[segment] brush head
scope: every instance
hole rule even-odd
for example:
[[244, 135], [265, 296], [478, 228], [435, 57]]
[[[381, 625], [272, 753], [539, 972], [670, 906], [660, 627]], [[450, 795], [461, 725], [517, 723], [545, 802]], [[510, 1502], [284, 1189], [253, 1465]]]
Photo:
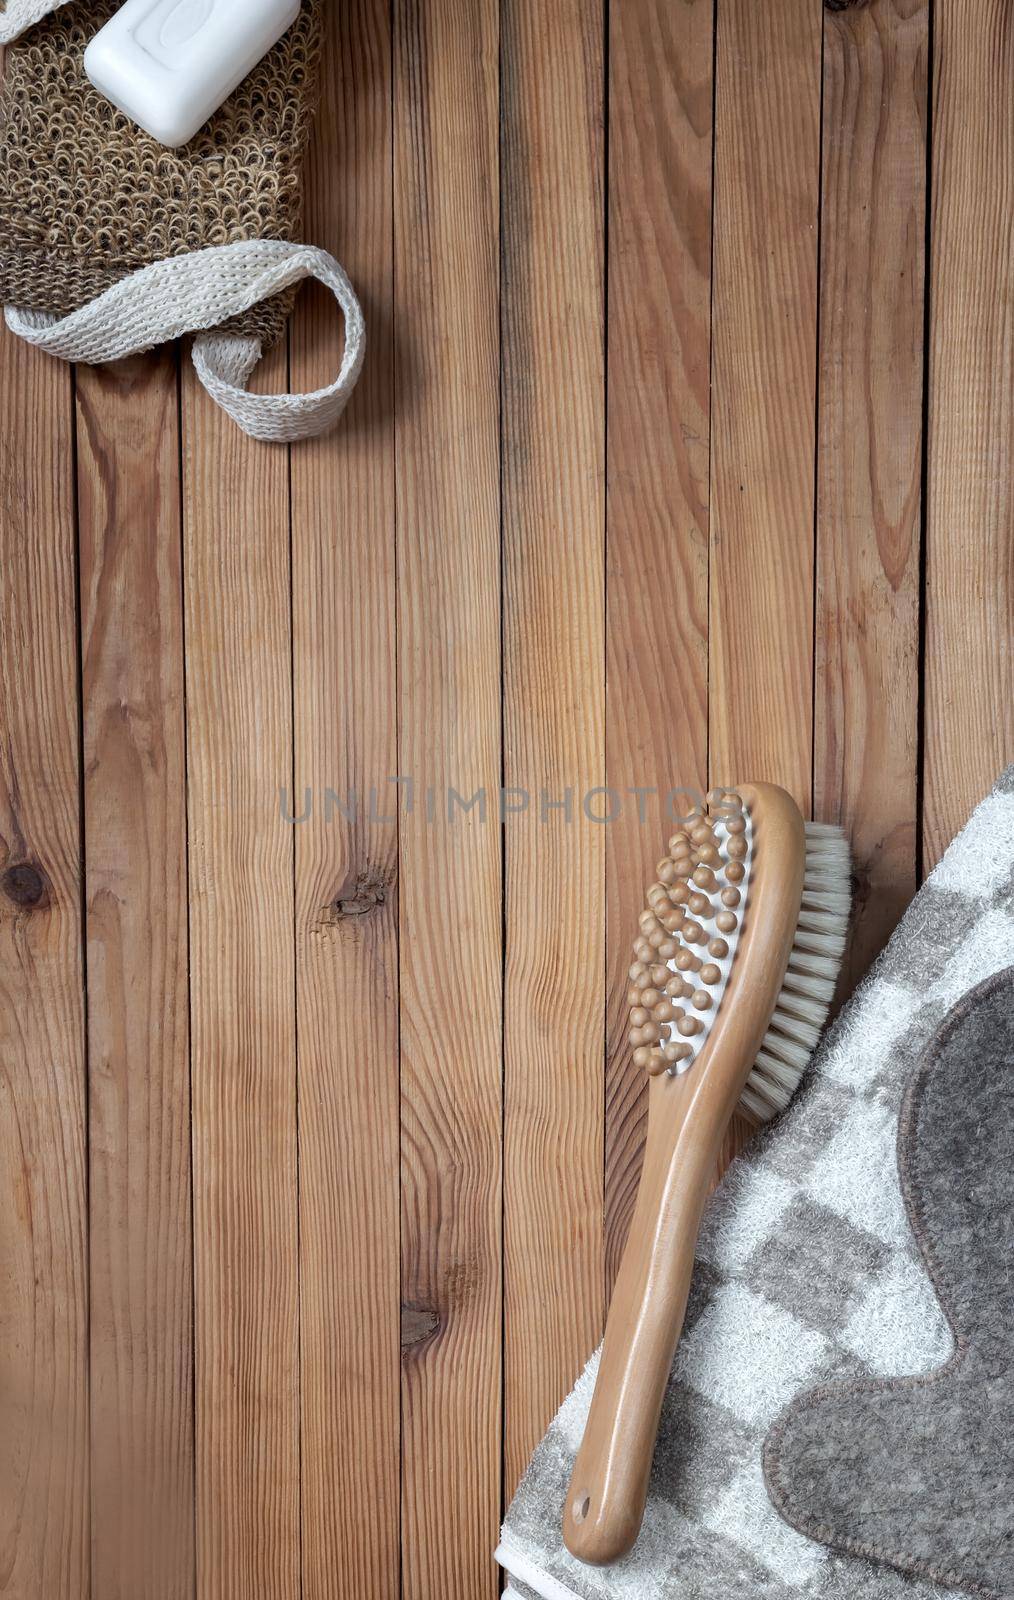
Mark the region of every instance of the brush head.
[[[703, 1054], [723, 1004], [735, 1005], [734, 976], [742, 939], [764, 937], [750, 913], [757, 866], [758, 823], [764, 825], [736, 790], [719, 790], [674, 833], [648, 893], [629, 975], [630, 1039], [635, 1064], [652, 1075], [687, 1073]], [[773, 992], [769, 1023], [741, 1096], [740, 1109], [755, 1122], [766, 1121], [787, 1106], [817, 1042], [831, 1003], [845, 946], [850, 904], [850, 854], [842, 830], [827, 824], [805, 823], [805, 860], [794, 932], [779, 990]]]

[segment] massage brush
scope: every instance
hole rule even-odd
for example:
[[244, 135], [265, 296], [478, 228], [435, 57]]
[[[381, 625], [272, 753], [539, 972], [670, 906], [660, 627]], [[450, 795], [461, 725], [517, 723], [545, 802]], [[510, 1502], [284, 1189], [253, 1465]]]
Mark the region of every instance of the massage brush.
[[738, 1106], [755, 1124], [768, 1120], [787, 1105], [817, 1042], [832, 999], [844, 948], [850, 901], [850, 862], [847, 842], [837, 827], [806, 822], [788, 793], [770, 784], [750, 784], [715, 792], [674, 834], [648, 893], [629, 975], [630, 1035], [634, 1064], [651, 1076], [644, 1164], [634, 1214], [610, 1307], [592, 1404], [564, 1508], [565, 1545], [579, 1560], [598, 1565], [615, 1561], [632, 1547], [642, 1521], [661, 1408], [686, 1309], [698, 1229], [729, 1121]]

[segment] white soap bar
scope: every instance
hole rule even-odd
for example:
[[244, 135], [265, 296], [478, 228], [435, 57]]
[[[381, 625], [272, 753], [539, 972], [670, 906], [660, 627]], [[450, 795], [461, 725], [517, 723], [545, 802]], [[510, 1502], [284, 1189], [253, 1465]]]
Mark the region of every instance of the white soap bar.
[[87, 46], [83, 63], [91, 83], [114, 105], [164, 145], [175, 148], [189, 141], [298, 18], [301, 0], [128, 0]]

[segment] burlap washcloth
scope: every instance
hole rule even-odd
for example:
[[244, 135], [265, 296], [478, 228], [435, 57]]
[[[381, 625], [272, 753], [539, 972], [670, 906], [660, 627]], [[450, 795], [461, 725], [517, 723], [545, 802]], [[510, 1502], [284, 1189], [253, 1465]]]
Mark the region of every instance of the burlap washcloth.
[[[10, 0], [0, 11], [0, 41], [19, 40], [7, 51], [0, 123], [0, 292], [12, 330], [52, 353], [70, 360], [107, 361], [195, 331], [194, 360], [203, 383], [248, 433], [271, 439], [291, 439], [322, 431], [336, 421], [359, 374], [364, 344], [360, 307], [341, 267], [327, 253], [299, 244], [303, 165], [316, 95], [322, 0], [305, 0], [299, 20], [188, 145], [175, 151], [164, 147], [109, 104], [84, 76], [84, 49], [121, 0]], [[348, 348], [337, 384], [313, 396], [250, 396], [244, 386], [263, 349], [279, 337], [301, 277], [318, 276], [334, 290], [346, 316]]]
[[980, 807], [918, 894], [884, 953], [826, 1036], [790, 1109], [731, 1169], [706, 1213], [685, 1331], [666, 1396], [642, 1536], [629, 1556], [612, 1567], [593, 1569], [574, 1561], [561, 1542], [561, 1510], [589, 1405], [597, 1357], [593, 1358], [539, 1445], [505, 1520], [498, 1558], [510, 1575], [509, 1593], [546, 1600], [943, 1600], [952, 1587], [828, 1547], [782, 1519], [769, 1496], [763, 1461], [768, 1432], [791, 1400], [816, 1386], [889, 1382], [939, 1370], [954, 1353], [954, 1338], [905, 1214], [896, 1155], [899, 1115], [910, 1076], [951, 1008], [977, 983], [1014, 963], [1014, 766]]

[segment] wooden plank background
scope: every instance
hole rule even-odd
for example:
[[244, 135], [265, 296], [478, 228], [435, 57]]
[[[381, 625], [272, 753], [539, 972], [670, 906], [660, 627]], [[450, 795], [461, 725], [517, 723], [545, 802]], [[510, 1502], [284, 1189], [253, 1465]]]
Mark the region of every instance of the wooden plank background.
[[[768, 0], [762, 28], [749, 0], [354, 0], [332, 8], [323, 106], [307, 176], [307, 233], [347, 262], [371, 327], [367, 372], [338, 434], [288, 452], [249, 443], [216, 413], [175, 352], [75, 374], [0, 336], [0, 1437], [0, 1595], [5, 1600], [478, 1600], [499, 1588], [491, 1559], [501, 1512], [540, 1433], [598, 1337], [636, 1186], [645, 1095], [622, 1042], [626, 954], [673, 790], [752, 776], [782, 781], [814, 815], [846, 825], [856, 849], [858, 913], [846, 987], [869, 965], [919, 881], [1014, 751], [1014, 337], [1005, 307], [1014, 230], [1014, 4], [953, 0]], [[326, 296], [311, 291], [257, 382], [312, 387], [334, 368], [342, 340]]]

